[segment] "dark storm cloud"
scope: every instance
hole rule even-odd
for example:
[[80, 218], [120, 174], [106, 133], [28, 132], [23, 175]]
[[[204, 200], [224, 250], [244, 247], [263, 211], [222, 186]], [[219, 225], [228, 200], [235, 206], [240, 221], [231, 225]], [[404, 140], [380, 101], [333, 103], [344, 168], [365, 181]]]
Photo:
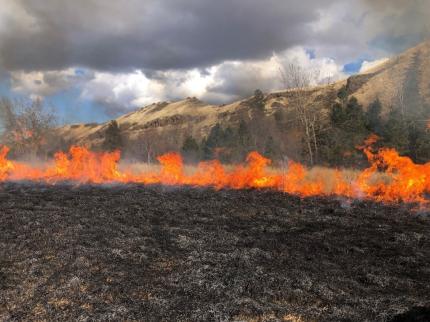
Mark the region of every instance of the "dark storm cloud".
[[[314, 59], [309, 58], [308, 64], [343, 78], [342, 66], [355, 61], [380, 59], [401, 51], [429, 36], [430, 0], [113, 0], [76, 0], [70, 1], [48, 0], [0, 0], [0, 82], [4, 79], [11, 84], [11, 90], [30, 95], [47, 96], [72, 87], [85, 99], [98, 102], [110, 112], [159, 100], [174, 99], [195, 95], [212, 102], [225, 102], [251, 95], [255, 88], [269, 91], [279, 88], [279, 73], [267, 64], [272, 57], [284, 59], [287, 65], [294, 57], [285, 53], [297, 50], [312, 49]], [[201, 72], [200, 78], [196, 77], [194, 68]], [[327, 63], [329, 57], [333, 62]]]
[[82, 66], [102, 70], [123, 70], [137, 68], [159, 70], [198, 67], [203, 67], [226, 60], [239, 60], [260, 58], [269, 56], [273, 51], [282, 50], [293, 45], [300, 44], [309, 37], [310, 30], [309, 23], [318, 19], [318, 11], [335, 0], [217, 0], [113, 1], [91, 0], [58, 1], [53, 0], [21, 0], [16, 2], [26, 12], [27, 18], [23, 20], [12, 16], [1, 36], [0, 51], [0, 60], [7, 69], [44, 70], [62, 69], [71, 66]]
[[400, 52], [430, 37], [430, 0], [362, 0], [368, 7], [379, 16], [380, 24], [370, 29], [373, 34], [369, 43], [373, 46], [386, 50], [388, 52]]

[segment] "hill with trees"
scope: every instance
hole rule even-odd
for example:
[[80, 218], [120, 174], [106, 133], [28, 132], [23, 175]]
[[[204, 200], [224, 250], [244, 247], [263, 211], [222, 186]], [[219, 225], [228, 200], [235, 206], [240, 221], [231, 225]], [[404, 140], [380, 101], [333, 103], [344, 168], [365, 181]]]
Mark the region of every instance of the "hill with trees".
[[[429, 159], [430, 138], [427, 129], [430, 107], [430, 42], [425, 42], [365, 72], [339, 82], [312, 87], [309, 74], [298, 66], [291, 66], [285, 72], [285, 90], [271, 93], [263, 93], [257, 89], [253, 96], [231, 104], [211, 105], [194, 98], [173, 102], [159, 102], [144, 107], [104, 124], [78, 124], [64, 126], [56, 131], [69, 144], [82, 144], [95, 149], [106, 149], [106, 135], [114, 135], [115, 147], [121, 149], [126, 156], [151, 161], [156, 155], [169, 151], [181, 151], [189, 161], [216, 158], [226, 162], [242, 161], [248, 151], [256, 150], [279, 162], [290, 158], [311, 164], [357, 165], [364, 161], [360, 152], [355, 149], [371, 132], [381, 136], [380, 144], [394, 147], [419, 162]], [[112, 130], [112, 124], [118, 129]]]

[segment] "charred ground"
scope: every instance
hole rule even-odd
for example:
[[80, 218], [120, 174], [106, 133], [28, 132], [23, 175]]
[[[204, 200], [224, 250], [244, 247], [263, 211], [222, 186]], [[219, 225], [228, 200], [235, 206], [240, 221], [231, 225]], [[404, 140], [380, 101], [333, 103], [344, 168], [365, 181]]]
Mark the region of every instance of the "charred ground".
[[222, 320], [329, 320], [361, 320], [384, 321], [413, 307], [430, 305], [430, 219], [413, 214], [408, 205], [388, 206], [363, 201], [351, 203], [329, 198], [313, 198], [303, 199], [272, 191], [216, 191], [204, 189], [127, 186], [99, 187], [92, 186], [4, 184], [0, 191], [0, 320], [194, 320], [199, 321]]

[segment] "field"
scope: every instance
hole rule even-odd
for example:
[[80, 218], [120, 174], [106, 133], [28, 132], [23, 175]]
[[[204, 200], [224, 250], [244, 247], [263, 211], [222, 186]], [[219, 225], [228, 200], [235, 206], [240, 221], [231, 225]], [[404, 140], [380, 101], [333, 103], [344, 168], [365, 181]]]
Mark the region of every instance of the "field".
[[251, 321], [386, 321], [415, 307], [430, 307], [430, 218], [425, 214], [411, 210], [411, 205], [383, 205], [365, 201], [350, 201], [325, 197], [318, 197], [302, 199], [277, 192], [261, 190], [221, 190], [130, 185], [90, 186], [2, 183], [0, 194], [0, 321], [44, 320], [157, 321], [218, 321], [222, 320]]

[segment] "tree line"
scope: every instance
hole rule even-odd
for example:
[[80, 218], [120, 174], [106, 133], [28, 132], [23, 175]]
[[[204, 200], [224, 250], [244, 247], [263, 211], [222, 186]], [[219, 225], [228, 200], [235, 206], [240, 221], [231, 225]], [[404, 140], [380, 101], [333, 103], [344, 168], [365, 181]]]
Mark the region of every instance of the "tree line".
[[[303, 133], [302, 148], [302, 160], [310, 165], [318, 164], [332, 166], [358, 167], [367, 165], [366, 157], [359, 148], [370, 134], [375, 134], [380, 138], [375, 147], [389, 147], [394, 148], [402, 155], [410, 157], [414, 162], [423, 163], [430, 160], [430, 131], [429, 126], [430, 108], [424, 105], [404, 112], [404, 106], [392, 106], [384, 108], [381, 101], [377, 99], [364, 109], [355, 97], [348, 95], [346, 85], [337, 92], [337, 99], [329, 108], [328, 119], [322, 120], [315, 116], [315, 111], [311, 110], [305, 113], [301, 103], [301, 116], [298, 121]], [[210, 131], [206, 138], [199, 142], [191, 136], [186, 137], [182, 146], [181, 151], [188, 161], [216, 159], [229, 163], [243, 161], [249, 151], [256, 150], [276, 162], [284, 160], [286, 156], [282, 153], [279, 140], [270, 135], [264, 137], [264, 144], [255, 145], [255, 138], [260, 132], [254, 128], [255, 122], [241, 120], [236, 127], [228, 126], [224, 128], [218, 123]]]
[[[299, 160], [310, 165], [323, 164], [321, 165], [353, 167], [367, 165], [367, 160], [361, 151], [357, 149], [370, 134], [376, 134], [381, 138], [376, 145], [395, 148], [401, 155], [409, 156], [414, 162], [423, 163], [430, 160], [430, 131], [429, 127], [430, 107], [424, 104], [416, 104], [409, 108], [407, 100], [395, 106], [383, 106], [378, 98], [365, 108], [358, 101], [355, 97], [348, 94], [347, 86], [343, 86], [336, 94], [334, 102], [329, 103], [328, 116], [322, 120], [320, 110], [309, 101], [305, 91], [308, 81], [295, 78], [296, 91], [289, 101], [295, 114], [295, 124], [291, 125], [299, 128], [302, 134], [301, 153]], [[246, 102], [249, 107], [249, 117], [240, 119], [226, 126], [218, 123], [213, 126], [205, 138], [199, 140], [188, 134], [178, 148], [187, 162], [216, 159], [226, 163], [235, 163], [242, 162], [250, 151], [256, 150], [275, 162], [282, 161], [287, 157], [283, 143], [286, 125], [283, 112], [286, 107], [281, 107], [271, 117], [265, 114], [265, 96], [260, 90], [256, 90], [253, 97]], [[67, 149], [67, 144], [55, 135], [56, 121], [55, 115], [40, 100], [32, 101], [13, 101], [6, 99], [0, 99], [0, 142], [11, 147], [11, 157], [26, 155], [48, 158], [56, 151]], [[100, 149], [106, 151], [121, 150], [127, 153], [128, 146], [117, 121], [110, 121], [103, 130], [103, 140]], [[145, 161], [151, 161], [155, 158], [153, 145], [145, 147]], [[157, 144], [156, 137], [151, 144]]]
[[408, 156], [415, 162], [421, 163], [426, 162], [430, 159], [430, 134], [428, 126], [429, 108], [423, 104], [418, 107], [405, 112], [401, 105], [384, 108], [380, 100], [376, 98], [365, 111], [354, 96], [348, 97], [346, 89], [344, 86], [338, 93], [339, 100], [331, 106], [329, 117], [328, 129], [319, 135], [319, 139], [321, 162], [331, 165], [351, 166], [360, 165], [366, 162], [363, 153], [356, 148], [361, 145], [365, 138], [371, 134], [376, 134], [379, 138], [377, 146], [394, 148], [402, 155]]

